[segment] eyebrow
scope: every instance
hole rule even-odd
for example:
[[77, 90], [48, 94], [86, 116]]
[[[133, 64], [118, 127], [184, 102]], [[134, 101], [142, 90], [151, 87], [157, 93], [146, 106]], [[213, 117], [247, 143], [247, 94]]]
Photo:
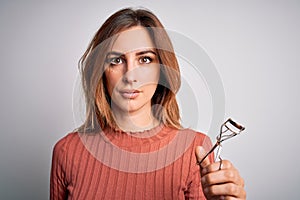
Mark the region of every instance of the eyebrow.
[[[156, 55], [158, 54], [153, 50], [145, 50], [143, 51], [137, 52], [136, 54], [137, 56], [149, 53]], [[112, 51], [110, 52], [108, 52], [106, 56], [107, 57], [112, 56], [110, 55], [115, 56], [124, 56], [125, 54], [120, 52]]]
[[146, 51], [137, 52], [136, 55], [141, 55], [149, 53], [151, 53], [155, 55], [157, 55], [157, 53], [155, 51], [151, 50], [144, 50]]

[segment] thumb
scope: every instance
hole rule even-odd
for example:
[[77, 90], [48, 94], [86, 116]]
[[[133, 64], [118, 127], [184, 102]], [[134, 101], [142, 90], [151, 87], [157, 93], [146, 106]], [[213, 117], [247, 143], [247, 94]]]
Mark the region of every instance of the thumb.
[[[204, 157], [205, 157], [207, 152], [205, 150], [202, 146], [197, 146], [195, 150], [196, 158], [199, 163]], [[208, 155], [200, 164], [200, 166], [202, 169], [206, 167], [211, 164]]]

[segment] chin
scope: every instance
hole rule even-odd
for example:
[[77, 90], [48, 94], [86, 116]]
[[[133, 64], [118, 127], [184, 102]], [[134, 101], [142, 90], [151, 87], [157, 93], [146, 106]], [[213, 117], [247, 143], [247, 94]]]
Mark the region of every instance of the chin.
[[129, 105], [132, 104], [128, 101], [124, 102], [126, 101], [119, 102], [121, 101], [116, 101], [118, 102], [114, 102], [112, 105], [112, 109], [115, 111], [119, 111], [117, 110], [124, 112], [128, 112], [133, 111], [138, 109], [138, 106], [134, 105]]
[[134, 102], [134, 100], [130, 100], [130, 101], [123, 102], [125, 101], [120, 102], [116, 102], [115, 101], [114, 106], [116, 109], [112, 109], [116, 111], [118, 110], [124, 113], [132, 113], [140, 111], [148, 110], [147, 107], [149, 105], [151, 110], [151, 103], [149, 102]]
[[131, 113], [136, 112], [142, 109], [142, 106], [132, 105], [128, 105], [130, 106], [123, 107], [122, 110], [124, 112]]

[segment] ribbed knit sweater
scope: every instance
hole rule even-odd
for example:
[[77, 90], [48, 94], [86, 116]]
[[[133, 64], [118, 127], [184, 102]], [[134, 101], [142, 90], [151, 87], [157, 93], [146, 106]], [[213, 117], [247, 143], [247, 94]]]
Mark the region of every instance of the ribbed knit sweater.
[[[96, 199], [205, 199], [202, 190], [200, 179], [199, 166], [196, 165], [195, 150], [196, 146], [202, 146], [208, 151], [211, 146], [210, 139], [205, 135], [189, 129], [177, 130], [161, 125], [150, 130], [142, 132], [130, 133], [108, 129], [96, 134], [81, 134], [77, 132], [70, 133], [57, 142], [53, 150], [50, 184], [50, 200], [67, 199], [85, 200]], [[214, 159], [211, 154], [210, 159]]]

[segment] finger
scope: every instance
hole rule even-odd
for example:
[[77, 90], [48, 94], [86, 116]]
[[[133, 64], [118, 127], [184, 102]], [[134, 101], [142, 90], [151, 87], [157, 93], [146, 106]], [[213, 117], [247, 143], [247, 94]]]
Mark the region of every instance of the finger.
[[247, 197], [239, 198], [228, 196], [225, 197], [224, 196], [222, 200], [245, 200], [246, 198]]
[[205, 174], [221, 170], [228, 169], [235, 169], [231, 162], [227, 160], [222, 160], [222, 164], [220, 169], [220, 162], [216, 162], [211, 164], [204, 169], [202, 171], [202, 175], [206, 175]]
[[242, 199], [246, 197], [246, 193], [243, 187], [240, 187], [242, 186], [231, 183], [225, 183], [227, 184], [214, 185], [206, 187], [204, 187], [204, 192], [207, 197], [222, 196], [230, 197], [229, 196]]
[[219, 196], [218, 195], [217, 200], [244, 200], [247, 198], [240, 198], [229, 196]]
[[[205, 149], [201, 146], [197, 146], [195, 150], [196, 157], [198, 162], [202, 160], [206, 155], [206, 153]], [[208, 155], [202, 162], [201, 164], [200, 162], [200, 167], [203, 169], [208, 166], [210, 165], [210, 161]]]
[[227, 169], [225, 170], [220, 170], [206, 174], [207, 175], [202, 175], [201, 182], [204, 187], [207, 186], [216, 184], [233, 183], [237, 185], [244, 186], [244, 182], [240, 175], [239, 174], [238, 170], [234, 169]]
[[210, 197], [210, 200], [224, 200], [225, 198], [225, 196], [213, 196], [215, 197]]

